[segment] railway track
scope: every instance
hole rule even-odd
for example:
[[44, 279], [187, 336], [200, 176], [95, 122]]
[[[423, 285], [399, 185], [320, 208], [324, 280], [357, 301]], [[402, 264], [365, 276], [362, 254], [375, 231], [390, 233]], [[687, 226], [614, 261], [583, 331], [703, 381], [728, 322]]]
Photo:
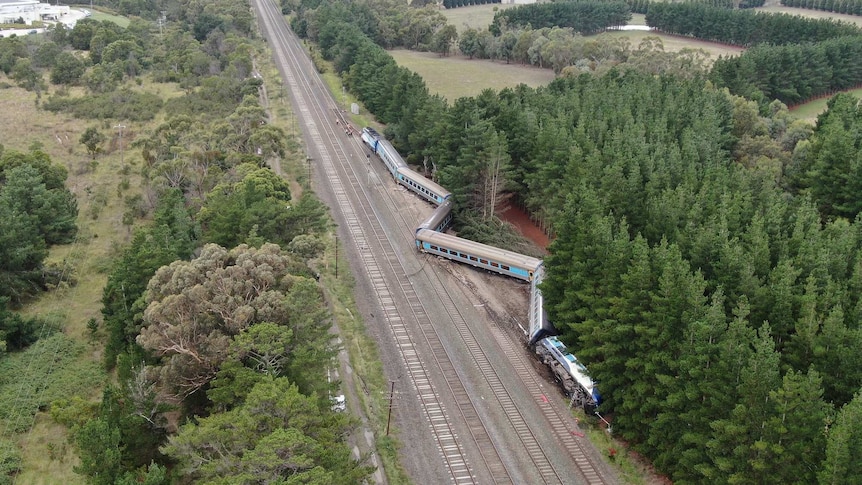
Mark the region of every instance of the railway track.
[[[359, 181], [348, 161], [348, 157], [332, 134], [311, 121], [313, 108], [319, 113], [328, 113], [331, 107], [321, 102], [320, 97], [311, 93], [315, 82], [299, 74], [304, 66], [291, 41], [275, 23], [283, 21], [275, 6], [265, 0], [256, 2], [259, 14], [272, 42], [272, 48], [281, 65], [289, 65], [292, 69], [284, 69], [282, 73], [292, 93], [306, 92], [306, 96], [295, 95], [294, 99], [306, 124], [313, 147], [331, 146], [336, 153], [332, 156], [325, 151], [320, 151], [318, 162], [335, 198], [348, 231], [356, 245], [369, 279], [384, 312], [383, 318], [390, 327], [410, 378], [453, 483], [460, 484], [477, 483], [459, 437], [453, 429], [450, 419], [433, 384], [428, 371], [411, 336], [412, 332], [400, 314], [391, 285], [393, 281], [408, 302], [413, 317], [429, 320], [426, 313], [390, 243]], [[438, 340], [429, 339], [435, 362], [446, 379], [450, 392], [457, 396], [458, 410], [482, 452], [482, 458], [496, 483], [513, 483], [492, 441], [468, 398], [455, 369]], [[373, 244], [379, 251], [365, 250]]]
[[[569, 477], [565, 472], [558, 470], [550, 460], [523, 416], [521, 408], [512, 397], [496, 371], [497, 366], [493, 363], [458, 309], [446, 285], [435, 285], [443, 290], [439, 295], [459, 334], [469, 349], [471, 355], [504, 411], [510, 423], [517, 433], [545, 483], [566, 483]], [[542, 413], [549, 422], [550, 428], [575, 462], [582, 482], [589, 484], [602, 484], [607, 483], [601, 471], [601, 467], [595, 464], [581, 442], [575, 439], [570, 426], [550, 400], [545, 397], [539, 381], [531, 367], [524, 361], [522, 352], [515, 345], [508, 336], [496, 329], [493, 332], [497, 343], [502, 349], [501, 355], [505, 355], [528, 390], [530, 395], [536, 397], [536, 404], [542, 408]]]
[[[473, 467], [481, 464], [483, 472], [494, 484], [515, 483], [512, 474], [464, 385], [463, 380], [416, 290], [403, 260], [391, 242], [406, 237], [402, 230], [390, 237], [364, 185], [364, 156], [353, 156], [357, 149], [352, 137], [346, 144], [341, 128], [333, 128], [330, 117], [336, 106], [331, 96], [320, 87], [320, 80], [295, 38], [286, 34], [286, 25], [279, 9], [270, 0], [253, 0], [261, 25], [265, 30], [278, 65], [306, 128], [307, 146], [317, 150], [315, 161], [330, 190], [341, 215], [344, 229], [349, 233], [392, 335], [451, 481], [457, 484], [477, 483], [478, 479]], [[469, 350], [474, 361], [534, 465], [541, 480], [546, 483], [571, 483], [571, 472], [552, 463], [525, 419], [519, 406], [509, 392], [437, 272], [423, 272], [431, 280], [443, 307]], [[607, 483], [602, 473], [568, 431], [564, 418], [546, 401], [537, 403], [578, 468], [579, 482], [592, 484]], [[501, 334], [495, 336], [505, 355], [520, 358], [512, 364], [532, 396], [537, 396], [540, 384], [508, 337]], [[463, 439], [471, 439], [479, 453], [473, 466], [469, 461]], [[453, 418], [462, 422], [468, 436], [458, 436]], [[454, 407], [447, 410], [440, 395], [443, 387]], [[423, 358], [417, 340], [419, 336], [431, 355]], [[443, 383], [435, 385], [431, 377], [432, 372], [443, 376]], [[361, 159], [359, 164], [350, 162]]]

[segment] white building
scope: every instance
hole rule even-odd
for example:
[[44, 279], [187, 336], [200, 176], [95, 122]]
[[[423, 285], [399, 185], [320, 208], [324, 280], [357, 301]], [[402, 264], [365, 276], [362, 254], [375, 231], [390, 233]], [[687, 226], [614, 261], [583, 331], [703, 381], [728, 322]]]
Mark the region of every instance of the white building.
[[41, 3], [37, 0], [0, 0], [0, 23], [15, 23], [18, 19], [22, 18], [26, 24], [31, 24], [36, 21], [61, 21], [70, 14], [70, 7], [63, 5], [51, 5], [47, 3]]

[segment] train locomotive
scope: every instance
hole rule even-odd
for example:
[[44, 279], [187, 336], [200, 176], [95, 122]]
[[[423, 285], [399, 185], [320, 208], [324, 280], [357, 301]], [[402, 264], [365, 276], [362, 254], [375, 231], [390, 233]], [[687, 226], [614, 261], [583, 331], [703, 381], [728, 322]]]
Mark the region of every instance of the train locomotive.
[[574, 404], [581, 406], [588, 412], [593, 412], [601, 401], [601, 397], [585, 366], [556, 337], [556, 332], [544, 308], [543, 299], [539, 287], [544, 273], [543, 262], [539, 259], [450, 235], [444, 232], [452, 220], [452, 207], [451, 193], [441, 186], [409, 168], [391, 144], [374, 129], [366, 126], [361, 133], [361, 139], [383, 162], [395, 181], [437, 207], [430, 217], [421, 223], [415, 230], [415, 242], [419, 251], [441, 257], [526, 281], [531, 283], [528, 338], [528, 345], [533, 348], [543, 363], [549, 366], [552, 372]]

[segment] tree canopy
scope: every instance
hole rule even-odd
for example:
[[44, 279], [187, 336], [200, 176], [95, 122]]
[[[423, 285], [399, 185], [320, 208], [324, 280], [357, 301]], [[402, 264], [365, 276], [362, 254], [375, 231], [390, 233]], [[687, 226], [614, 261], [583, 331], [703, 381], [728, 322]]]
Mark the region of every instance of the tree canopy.
[[43, 265], [49, 246], [72, 242], [77, 232], [77, 203], [70, 191], [63, 185], [66, 179], [66, 172], [64, 168], [54, 164], [46, 154], [38, 150], [27, 153], [5, 150], [0, 153], [0, 298], [7, 297], [16, 306], [40, 291], [46, 286], [48, 275], [43, 272]]
[[820, 211], [819, 196], [839, 210], [851, 203], [856, 106], [855, 99], [835, 99], [835, 112], [822, 116], [815, 128], [796, 123], [781, 102], [757, 103], [729, 93], [702, 78], [612, 69], [605, 76], [571, 75], [536, 90], [522, 86], [458, 100], [450, 107], [428, 93], [421, 79], [394, 65], [390, 57], [355, 28], [344, 26], [325, 52], [335, 53], [346, 84], [387, 125], [386, 134], [408, 161], [424, 167], [474, 213], [496, 203], [484, 174], [493, 160], [502, 160], [503, 192], [520, 200], [554, 232], [543, 290], [550, 315], [570, 348], [586, 363], [606, 399], [600, 410], [614, 414], [614, 430], [676, 481], [717, 483], [815, 481], [826, 465], [826, 451], [834, 440], [848, 440], [839, 433], [823, 435], [833, 411], [849, 404], [862, 383], [862, 361], [853, 355], [862, 335], [859, 330], [862, 242], [854, 220]]
[[360, 465], [350, 458], [351, 450], [340, 438], [351, 428], [344, 414], [319, 412], [319, 403], [303, 394], [288, 379], [269, 376], [259, 380], [250, 391], [244, 402], [229, 411], [217, 414], [183, 426], [175, 437], [171, 437], [163, 449], [166, 454], [176, 460], [184, 476], [207, 482], [261, 484], [269, 483], [340, 484], [361, 483], [371, 472], [369, 467]]

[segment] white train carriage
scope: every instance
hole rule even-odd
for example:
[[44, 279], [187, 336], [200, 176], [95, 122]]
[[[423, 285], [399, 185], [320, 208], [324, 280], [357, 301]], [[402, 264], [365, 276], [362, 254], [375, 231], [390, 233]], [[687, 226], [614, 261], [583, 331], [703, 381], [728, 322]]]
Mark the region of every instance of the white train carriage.
[[451, 193], [441, 186], [409, 168], [405, 167], [397, 170], [396, 178], [397, 182], [403, 185], [421, 197], [439, 206], [450, 197]]
[[453, 218], [452, 208], [453, 204], [452, 199], [446, 199], [432, 214], [429, 218], [422, 222], [416, 229], [417, 232], [421, 230], [429, 230], [437, 232], [443, 232], [450, 224]]
[[532, 280], [537, 269], [543, 263], [539, 259], [449, 235], [444, 233], [435, 232], [428, 229], [421, 229], [416, 232], [416, 241], [417, 247], [420, 251], [441, 256], [456, 261], [468, 264], [484, 269], [528, 281]]

